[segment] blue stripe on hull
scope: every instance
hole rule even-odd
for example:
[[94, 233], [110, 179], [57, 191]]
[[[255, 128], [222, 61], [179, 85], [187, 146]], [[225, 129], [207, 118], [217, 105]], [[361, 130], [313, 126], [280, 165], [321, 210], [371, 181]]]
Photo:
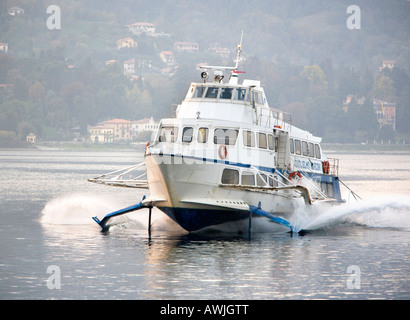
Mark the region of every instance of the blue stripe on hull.
[[241, 220], [249, 217], [249, 211], [222, 210], [224, 211], [214, 210], [209, 210], [185, 208], [157, 207], [177, 223], [183, 228], [188, 231], [194, 231], [202, 229], [211, 226], [221, 224], [226, 222], [235, 221]]

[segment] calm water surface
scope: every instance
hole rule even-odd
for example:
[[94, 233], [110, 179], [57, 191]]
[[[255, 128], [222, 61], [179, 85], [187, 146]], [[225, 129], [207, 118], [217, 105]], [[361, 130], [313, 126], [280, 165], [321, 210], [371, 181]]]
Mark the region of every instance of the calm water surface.
[[147, 237], [147, 212], [137, 212], [119, 222], [107, 233], [102, 233], [91, 217], [99, 216], [140, 201], [144, 191], [96, 185], [85, 181], [89, 178], [143, 161], [140, 151], [91, 152], [43, 151], [32, 150], [18, 151], [0, 150], [0, 175], [2, 179], [0, 198], [0, 299], [410, 299], [410, 154], [401, 152], [377, 154], [361, 153], [332, 153], [341, 160], [340, 177], [364, 199], [357, 203], [346, 193], [344, 198], [352, 200], [344, 206], [330, 208], [314, 207], [309, 212], [301, 210], [298, 223], [310, 232], [303, 236], [293, 236], [261, 218], [253, 223], [254, 231], [250, 240], [247, 233], [221, 232], [186, 234], [159, 212], [154, 212], [152, 238]]

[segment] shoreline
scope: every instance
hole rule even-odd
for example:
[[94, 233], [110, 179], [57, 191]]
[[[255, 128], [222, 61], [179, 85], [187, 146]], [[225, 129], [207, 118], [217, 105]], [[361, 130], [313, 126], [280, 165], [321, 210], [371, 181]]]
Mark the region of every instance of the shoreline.
[[325, 153], [349, 153], [353, 152], [362, 153], [375, 153], [375, 154], [379, 153], [398, 152], [410, 152], [410, 144], [363, 144], [355, 143], [357, 144], [349, 143], [322, 143], [321, 146]]
[[[82, 143], [47, 141], [49, 142], [41, 142], [34, 145], [20, 146], [22, 145], [10, 146], [11, 145], [4, 146], [0, 146], [0, 150], [17, 151], [37, 150], [42, 151], [120, 151], [144, 150], [146, 142], [138, 142], [126, 144], [100, 144]], [[349, 153], [353, 152], [364, 153], [372, 153], [403, 152], [410, 152], [410, 144], [370, 144], [348, 143], [321, 143], [322, 148], [325, 153]]]

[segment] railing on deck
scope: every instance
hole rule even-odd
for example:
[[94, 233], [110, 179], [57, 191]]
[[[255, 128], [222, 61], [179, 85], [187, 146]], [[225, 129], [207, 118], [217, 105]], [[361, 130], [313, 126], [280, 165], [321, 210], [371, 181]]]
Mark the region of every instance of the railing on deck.
[[268, 109], [259, 109], [258, 120], [257, 118], [258, 124], [258, 125], [267, 127], [271, 127], [281, 129], [286, 129], [287, 124], [289, 127], [292, 123], [292, 121], [291, 114], [284, 112], [276, 110]]
[[330, 168], [330, 172], [328, 172], [332, 175], [338, 176], [339, 174], [339, 159], [335, 158], [328, 158]]

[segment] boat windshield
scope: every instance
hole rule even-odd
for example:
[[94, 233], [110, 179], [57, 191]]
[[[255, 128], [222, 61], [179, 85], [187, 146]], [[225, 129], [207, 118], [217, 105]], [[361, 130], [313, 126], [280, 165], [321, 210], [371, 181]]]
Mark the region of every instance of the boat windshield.
[[198, 85], [193, 85], [189, 91], [186, 98], [189, 99], [216, 99], [226, 101], [226, 100], [241, 101], [250, 101], [250, 95], [248, 92], [247, 88], [237, 88], [233, 87]]

